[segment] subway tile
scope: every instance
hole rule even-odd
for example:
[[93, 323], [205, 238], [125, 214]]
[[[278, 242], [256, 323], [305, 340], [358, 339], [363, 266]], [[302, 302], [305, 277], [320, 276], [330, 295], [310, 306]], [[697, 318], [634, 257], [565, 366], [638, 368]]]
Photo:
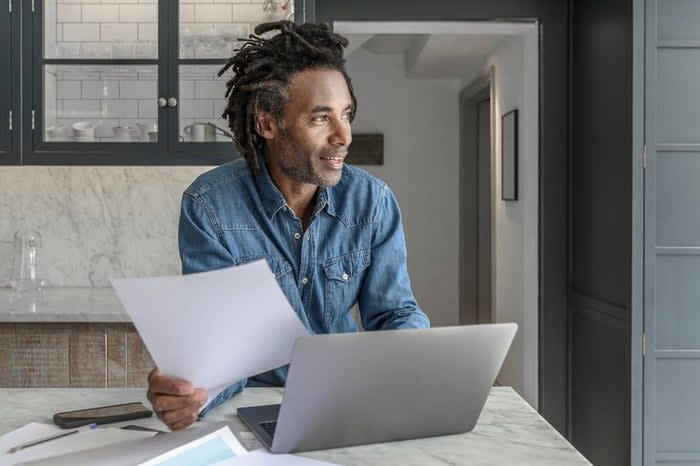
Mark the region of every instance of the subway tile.
[[82, 97], [88, 99], [102, 99], [106, 98], [116, 99], [120, 97], [119, 92], [119, 81], [103, 81], [82, 81]]
[[146, 98], [157, 99], [157, 82], [154, 80], [137, 80], [135, 81], [120, 81], [119, 85], [120, 87], [120, 98], [135, 98], [137, 99]]
[[226, 91], [225, 80], [221, 79], [216, 81], [195, 81], [195, 98], [198, 99], [208, 98], [213, 99], [223, 99]]
[[102, 114], [111, 118], [133, 118], [138, 116], [138, 101], [136, 100], [113, 99], [113, 100], [100, 100]]
[[99, 41], [100, 37], [99, 24], [84, 23], [64, 23], [64, 41], [88, 42], [91, 41]]
[[157, 22], [157, 5], [140, 5], [120, 5], [120, 22], [154, 23]]
[[119, 20], [119, 5], [103, 5], [87, 4], [82, 7], [82, 22], [93, 22], [97, 23], [118, 22]]
[[57, 5], [57, 15], [56, 19], [58, 23], [73, 22], [82, 22], [81, 9], [81, 5]]
[[188, 99], [180, 99], [180, 116], [183, 118], [203, 118], [208, 119], [212, 117], [213, 113], [213, 100]]
[[260, 23], [268, 20], [269, 16], [263, 9], [260, 4], [252, 4], [250, 5], [233, 5], [233, 16], [232, 21], [239, 22], [251, 22]]
[[134, 41], [137, 36], [137, 24], [115, 24], [101, 24], [101, 40], [106, 42], [117, 41]]
[[180, 23], [190, 23], [194, 22], [194, 5], [190, 4], [181, 4], [179, 7], [179, 19]]
[[59, 99], [77, 99], [81, 98], [81, 81], [59, 81], [57, 84], [57, 92], [56, 97]]
[[63, 109], [58, 116], [60, 118], [75, 118], [76, 120], [88, 120], [97, 118], [100, 114], [100, 105], [99, 101], [93, 100], [80, 100], [67, 99], [63, 100]]
[[232, 20], [232, 7], [229, 5], [195, 5], [195, 23], [230, 23]]
[[180, 87], [179, 98], [182, 99], [191, 99], [195, 97], [195, 85], [194, 81], [190, 80], [183, 80], [181, 75], [180, 83]]
[[102, 0], [101, 3], [106, 4], [134, 4], [138, 3], [138, 0]]
[[138, 118], [157, 118], [158, 114], [158, 110], [157, 101], [155, 97], [150, 99], [143, 99], [138, 101]]
[[139, 23], [138, 26], [138, 41], [156, 41], [158, 38], [158, 27], [157, 23]]

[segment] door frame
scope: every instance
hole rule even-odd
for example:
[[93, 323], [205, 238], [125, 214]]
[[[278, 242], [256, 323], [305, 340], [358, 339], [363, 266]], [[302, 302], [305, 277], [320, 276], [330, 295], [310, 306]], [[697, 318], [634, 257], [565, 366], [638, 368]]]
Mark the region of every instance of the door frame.
[[[459, 271], [460, 279], [459, 302], [459, 324], [489, 323], [492, 319], [492, 276], [487, 280], [488, 292], [488, 309], [482, 309], [479, 305], [479, 297], [483, 295], [483, 287], [479, 279], [480, 265], [478, 252], [480, 248], [479, 237], [480, 228], [478, 199], [479, 181], [478, 171], [479, 163], [478, 144], [473, 143], [478, 140], [477, 124], [478, 120], [478, 106], [484, 99], [489, 99], [490, 107], [490, 142], [489, 188], [493, 193], [493, 165], [495, 146], [495, 68], [492, 64], [485, 73], [460, 91], [460, 177], [459, 192], [460, 200]], [[493, 198], [491, 195], [489, 205], [489, 236], [493, 231]], [[489, 242], [489, 275], [494, 270], [493, 253]], [[475, 219], [475, 227], [468, 230], [467, 219]], [[472, 302], [475, 313], [471, 316], [467, 311], [469, 302]], [[466, 244], [473, 244], [474, 248], [466, 248]]]

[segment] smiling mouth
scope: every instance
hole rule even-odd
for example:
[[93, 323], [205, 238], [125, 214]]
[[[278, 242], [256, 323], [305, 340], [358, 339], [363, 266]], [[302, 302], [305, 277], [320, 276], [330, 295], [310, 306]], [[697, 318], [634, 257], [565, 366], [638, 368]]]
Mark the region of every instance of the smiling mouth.
[[345, 160], [344, 159], [344, 157], [337, 157], [321, 156], [320, 158], [323, 160], [341, 161]]

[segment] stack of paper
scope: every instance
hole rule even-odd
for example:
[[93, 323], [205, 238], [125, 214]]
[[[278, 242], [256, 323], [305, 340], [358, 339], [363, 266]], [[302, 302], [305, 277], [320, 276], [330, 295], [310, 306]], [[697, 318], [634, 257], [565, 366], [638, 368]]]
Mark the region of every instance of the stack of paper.
[[23, 427], [0, 437], [0, 466], [22, 464], [57, 456], [68, 453], [80, 451], [152, 437], [156, 433], [112, 428], [100, 428], [92, 430], [88, 430], [23, 449], [13, 453], [7, 453], [13, 447], [65, 431], [55, 425], [31, 423]]
[[225, 423], [207, 424], [182, 431], [157, 435], [153, 432], [146, 432], [113, 428], [99, 428], [78, 433], [30, 447], [14, 453], [7, 453], [11, 448], [46, 436], [61, 430], [56, 426], [33, 423], [0, 437], [0, 466], [47, 466], [98, 465], [179, 466], [260, 466], [277, 465], [300, 466], [321, 466], [330, 464], [291, 455], [273, 455], [266, 451], [247, 452]]

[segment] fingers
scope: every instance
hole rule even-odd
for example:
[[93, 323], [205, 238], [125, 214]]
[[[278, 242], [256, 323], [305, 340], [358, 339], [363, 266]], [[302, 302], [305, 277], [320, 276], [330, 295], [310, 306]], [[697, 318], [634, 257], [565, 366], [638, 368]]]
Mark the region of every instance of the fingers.
[[194, 389], [191, 383], [185, 380], [160, 374], [159, 370], [155, 367], [148, 376], [149, 388], [146, 396], [151, 403], [156, 414], [172, 431], [184, 428], [197, 421], [199, 410], [207, 400], [208, 395], [205, 389]]

